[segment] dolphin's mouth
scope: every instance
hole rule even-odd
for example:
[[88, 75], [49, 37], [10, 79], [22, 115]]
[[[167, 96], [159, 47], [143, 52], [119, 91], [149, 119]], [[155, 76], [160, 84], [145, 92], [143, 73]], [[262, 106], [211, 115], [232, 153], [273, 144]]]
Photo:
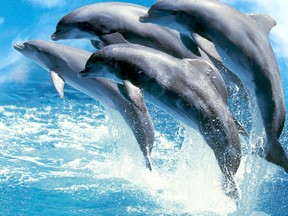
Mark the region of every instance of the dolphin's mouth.
[[54, 33], [50, 35], [51, 40], [56, 41], [63, 39], [66, 39], [66, 36], [67, 32], [59, 29], [56, 29]]
[[153, 8], [150, 8], [148, 12], [145, 14], [139, 17], [139, 21], [143, 23], [148, 22], [152, 22], [156, 20], [156, 22], [159, 18], [167, 16], [168, 15], [164, 12], [166, 11], [157, 10], [153, 10]]
[[84, 78], [87, 73], [85, 70], [85, 69], [81, 71], [77, 74], [78, 79], [79, 78]]
[[77, 76], [77, 77], [82, 79], [85, 78], [89, 78], [89, 70], [85, 69], [81, 71], [80, 71]]
[[57, 41], [58, 39], [56, 32], [51, 35], [51, 39], [54, 41]]
[[147, 13], [139, 17], [139, 21], [143, 23], [158, 23], [159, 21], [160, 20], [170, 15], [169, 13], [163, 10], [155, 9], [154, 10], [152, 5], [152, 8], [149, 9]]
[[16, 50], [20, 51], [24, 49], [25, 47], [25, 45], [23, 44], [16, 44], [13, 46]]
[[144, 15], [139, 17], [139, 21], [145, 23], [145, 22], [149, 22], [149, 20], [151, 17], [150, 18], [149, 13], [148, 13]]

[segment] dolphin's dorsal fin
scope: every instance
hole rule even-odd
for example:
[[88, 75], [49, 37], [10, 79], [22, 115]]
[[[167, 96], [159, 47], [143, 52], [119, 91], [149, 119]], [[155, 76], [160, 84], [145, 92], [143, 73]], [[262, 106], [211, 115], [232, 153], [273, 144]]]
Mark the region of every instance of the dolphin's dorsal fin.
[[268, 35], [271, 30], [275, 25], [276, 27], [277, 22], [271, 17], [265, 14], [248, 14], [258, 25], [262, 30], [262, 31]]
[[123, 36], [121, 33], [117, 32], [114, 33], [108, 34], [106, 34], [99, 37], [99, 38], [104, 40], [106, 43], [107, 44], [114, 44], [125, 43], [129, 43]]
[[198, 46], [206, 53], [217, 61], [222, 63], [223, 61], [221, 57], [218, 53], [215, 46], [212, 42], [198, 34], [194, 32], [194, 33], [191, 34], [193, 39]]
[[50, 70], [50, 73], [53, 84], [57, 91], [59, 95], [63, 100], [64, 97], [64, 86], [65, 82], [63, 78], [56, 72], [52, 70]]
[[143, 90], [133, 84], [128, 80], [124, 79], [123, 82], [128, 98], [128, 100], [134, 104], [139, 110], [143, 112], [147, 112], [147, 109], [144, 100], [144, 95]]

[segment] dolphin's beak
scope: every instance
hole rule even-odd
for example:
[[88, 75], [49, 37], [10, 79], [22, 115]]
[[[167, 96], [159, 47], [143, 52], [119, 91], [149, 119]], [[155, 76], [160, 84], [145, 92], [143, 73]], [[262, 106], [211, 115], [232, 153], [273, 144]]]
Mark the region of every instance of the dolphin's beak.
[[139, 21], [143, 23], [148, 22], [149, 22], [149, 17], [150, 19], [149, 13], [146, 14], [142, 16], [140, 16]]
[[57, 41], [58, 40], [56, 32], [51, 35], [51, 39], [54, 41]]
[[82, 79], [85, 78], [93, 78], [97, 77], [97, 71], [101, 70], [102, 68], [103, 70], [103, 66], [99, 65], [94, 65], [93, 68], [87, 67], [83, 70], [78, 73], [77, 77]]
[[163, 11], [159, 10], [156, 8], [154, 7], [156, 6], [152, 6], [147, 12], [145, 15], [141, 16], [140, 15], [139, 21], [143, 23], [154, 22], [152, 21], [156, 19], [157, 20], [158, 18], [163, 16]]
[[170, 14], [166, 12], [168, 11], [162, 10], [157, 8], [157, 6], [151, 6], [151, 7], [148, 11], [147, 13], [142, 16], [139, 17], [139, 21], [143, 23], [155, 23], [155, 24], [159, 22], [159, 18], [160, 20], [164, 17], [168, 16]]
[[86, 68], [85, 69], [79, 72], [77, 76], [78, 78], [82, 79], [89, 78], [93, 78], [93, 72], [90, 70], [92, 69]]
[[25, 45], [23, 44], [15, 44], [13, 47], [18, 51], [22, 51], [25, 47]]
[[87, 72], [86, 67], [84, 70], [80, 71], [77, 75], [77, 77], [82, 79], [87, 77], [88, 71]]

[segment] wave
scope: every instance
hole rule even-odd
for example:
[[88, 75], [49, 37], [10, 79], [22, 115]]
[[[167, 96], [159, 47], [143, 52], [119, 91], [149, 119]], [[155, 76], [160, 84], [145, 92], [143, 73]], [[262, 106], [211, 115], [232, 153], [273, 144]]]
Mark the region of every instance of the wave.
[[[159, 215], [163, 214], [176, 215], [265, 215], [259, 208], [259, 201], [271, 191], [263, 192], [263, 185], [276, 181], [277, 168], [255, 155], [251, 154], [251, 140], [242, 139], [244, 156], [236, 177], [241, 192], [242, 198], [238, 207], [224, 195], [220, 187], [220, 171], [212, 151], [198, 133], [178, 123], [171, 117], [151, 105], [149, 107], [156, 129], [156, 141], [152, 153], [152, 161], [154, 168], [152, 173], [146, 170], [142, 155], [133, 134], [119, 115], [97, 103], [84, 97], [84, 102], [79, 103], [80, 96], [71, 92], [72, 97], [63, 102], [59, 100], [47, 100], [52, 93], [46, 93], [42, 99], [16, 105], [0, 105], [0, 139], [2, 143], [0, 150], [1, 172], [1, 186], [10, 196], [12, 192], [25, 199], [31, 191], [36, 190], [36, 196], [46, 192], [49, 197], [57, 195], [60, 202], [64, 198], [84, 200], [94, 205], [88, 211], [83, 203], [82, 210], [92, 213], [119, 212], [123, 214]], [[67, 202], [62, 209], [62, 213], [72, 210], [81, 212], [81, 207], [70, 206]], [[5, 203], [9, 201], [2, 192], [1, 198]], [[2, 213], [13, 208], [13, 206], [3, 208]], [[46, 205], [51, 205], [50, 201], [46, 201]], [[106, 208], [100, 207], [106, 202]], [[31, 200], [25, 200], [31, 205]], [[46, 213], [52, 212], [47, 208]], [[282, 183], [287, 184], [287, 180]]]

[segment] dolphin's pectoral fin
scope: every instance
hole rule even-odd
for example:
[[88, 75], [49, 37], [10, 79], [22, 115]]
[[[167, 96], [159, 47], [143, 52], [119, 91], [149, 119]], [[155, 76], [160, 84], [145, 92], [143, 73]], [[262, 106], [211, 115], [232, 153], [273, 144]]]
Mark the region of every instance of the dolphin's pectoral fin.
[[249, 136], [249, 135], [247, 131], [240, 122], [236, 119], [235, 119], [234, 115], [233, 117], [234, 121], [239, 134], [240, 134], [246, 137], [247, 139]]
[[91, 42], [92, 46], [99, 50], [100, 49], [104, 48], [104, 47], [108, 45], [102, 41], [98, 40], [93, 40], [92, 38]]
[[128, 80], [123, 80], [123, 82], [127, 95], [128, 98], [127, 99], [135, 105], [139, 110], [143, 112], [147, 112], [147, 109], [144, 100], [144, 95], [143, 90], [133, 84]]
[[64, 86], [65, 82], [63, 78], [56, 72], [52, 70], [50, 70], [50, 73], [53, 84], [57, 91], [59, 95], [63, 100], [64, 97]]
[[250, 16], [258, 25], [263, 31], [264, 33], [268, 35], [272, 28], [277, 24], [275, 20], [271, 17], [267, 15], [263, 14], [248, 14], [248, 16]]
[[150, 170], [148, 171], [152, 171], [152, 163], [150, 159], [150, 157], [151, 156], [147, 155], [146, 154], [145, 159], [146, 168]]
[[192, 35], [193, 39], [198, 46], [206, 53], [213, 58], [220, 62], [224, 62], [223, 61], [221, 57], [218, 53], [215, 46], [212, 42], [207, 39], [196, 33], [192, 33]]
[[129, 43], [123, 36], [121, 33], [117, 32], [109, 34], [106, 34], [101, 36], [100, 39], [102, 39], [108, 44], [114, 44], [125, 43]]

